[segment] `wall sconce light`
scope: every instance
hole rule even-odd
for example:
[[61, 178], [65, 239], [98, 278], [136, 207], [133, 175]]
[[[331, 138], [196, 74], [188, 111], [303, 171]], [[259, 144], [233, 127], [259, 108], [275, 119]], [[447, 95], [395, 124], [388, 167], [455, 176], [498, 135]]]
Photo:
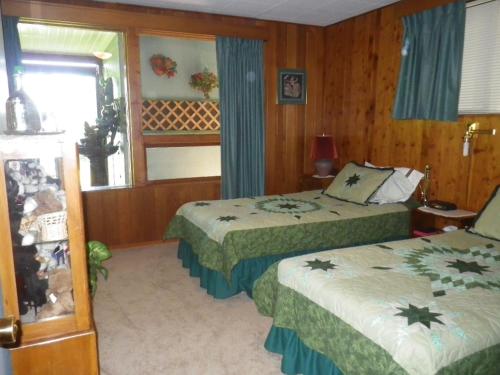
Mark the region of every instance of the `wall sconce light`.
[[474, 135], [496, 135], [496, 129], [479, 129], [479, 124], [478, 122], [474, 122], [467, 125], [467, 129], [463, 138], [464, 142], [463, 147], [463, 156], [465, 157], [469, 155], [470, 153], [470, 144], [472, 139]]

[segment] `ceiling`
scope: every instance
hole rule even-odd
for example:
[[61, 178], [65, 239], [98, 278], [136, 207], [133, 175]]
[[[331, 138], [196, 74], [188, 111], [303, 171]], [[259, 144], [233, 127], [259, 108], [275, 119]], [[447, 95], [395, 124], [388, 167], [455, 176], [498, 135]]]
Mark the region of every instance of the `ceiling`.
[[246, 17], [267, 20], [273, 20], [312, 25], [326, 26], [381, 7], [397, 2], [399, 0], [115, 0], [96, 0], [103, 2], [115, 2], [172, 9]]
[[19, 23], [18, 28], [22, 50], [28, 52], [37, 52], [82, 55], [91, 55], [96, 51], [105, 51], [117, 33], [87, 29], [37, 24], [23, 23]]

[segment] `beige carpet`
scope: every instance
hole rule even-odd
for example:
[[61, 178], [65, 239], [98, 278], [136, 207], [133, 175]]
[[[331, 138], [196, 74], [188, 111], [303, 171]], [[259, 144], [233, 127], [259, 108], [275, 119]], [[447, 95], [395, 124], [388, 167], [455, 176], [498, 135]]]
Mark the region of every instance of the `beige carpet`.
[[252, 300], [243, 294], [224, 300], [215, 300], [199, 287], [199, 280], [188, 275], [188, 271], [182, 267], [176, 256], [176, 242], [144, 249], [117, 251], [106, 264], [111, 274], [107, 282], [101, 280], [94, 301], [94, 312], [98, 334], [101, 375], [179, 374], [186, 375], [229, 375], [238, 374], [253, 375], [280, 374], [280, 356], [268, 353], [263, 345], [272, 320], [259, 315]]

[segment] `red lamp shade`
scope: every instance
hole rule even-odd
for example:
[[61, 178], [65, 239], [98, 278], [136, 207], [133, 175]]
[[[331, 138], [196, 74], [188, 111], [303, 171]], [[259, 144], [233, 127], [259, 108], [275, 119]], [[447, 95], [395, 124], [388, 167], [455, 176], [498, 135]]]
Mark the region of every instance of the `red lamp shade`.
[[311, 152], [311, 159], [315, 161], [320, 160], [333, 160], [338, 158], [336, 146], [331, 135], [317, 135], [313, 140]]

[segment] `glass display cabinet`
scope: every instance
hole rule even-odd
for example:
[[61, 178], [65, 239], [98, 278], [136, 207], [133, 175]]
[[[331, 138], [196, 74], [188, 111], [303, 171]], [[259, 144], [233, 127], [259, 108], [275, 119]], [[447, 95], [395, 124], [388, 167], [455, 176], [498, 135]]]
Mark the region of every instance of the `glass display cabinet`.
[[76, 146], [58, 135], [36, 135], [32, 136], [0, 136], [0, 251], [0, 275], [4, 291], [3, 302], [5, 315], [12, 315], [20, 322], [21, 332], [17, 345], [11, 349], [15, 373], [28, 374], [35, 368], [37, 374], [64, 374], [98, 374], [97, 364], [96, 339], [89, 298], [85, 240]]

